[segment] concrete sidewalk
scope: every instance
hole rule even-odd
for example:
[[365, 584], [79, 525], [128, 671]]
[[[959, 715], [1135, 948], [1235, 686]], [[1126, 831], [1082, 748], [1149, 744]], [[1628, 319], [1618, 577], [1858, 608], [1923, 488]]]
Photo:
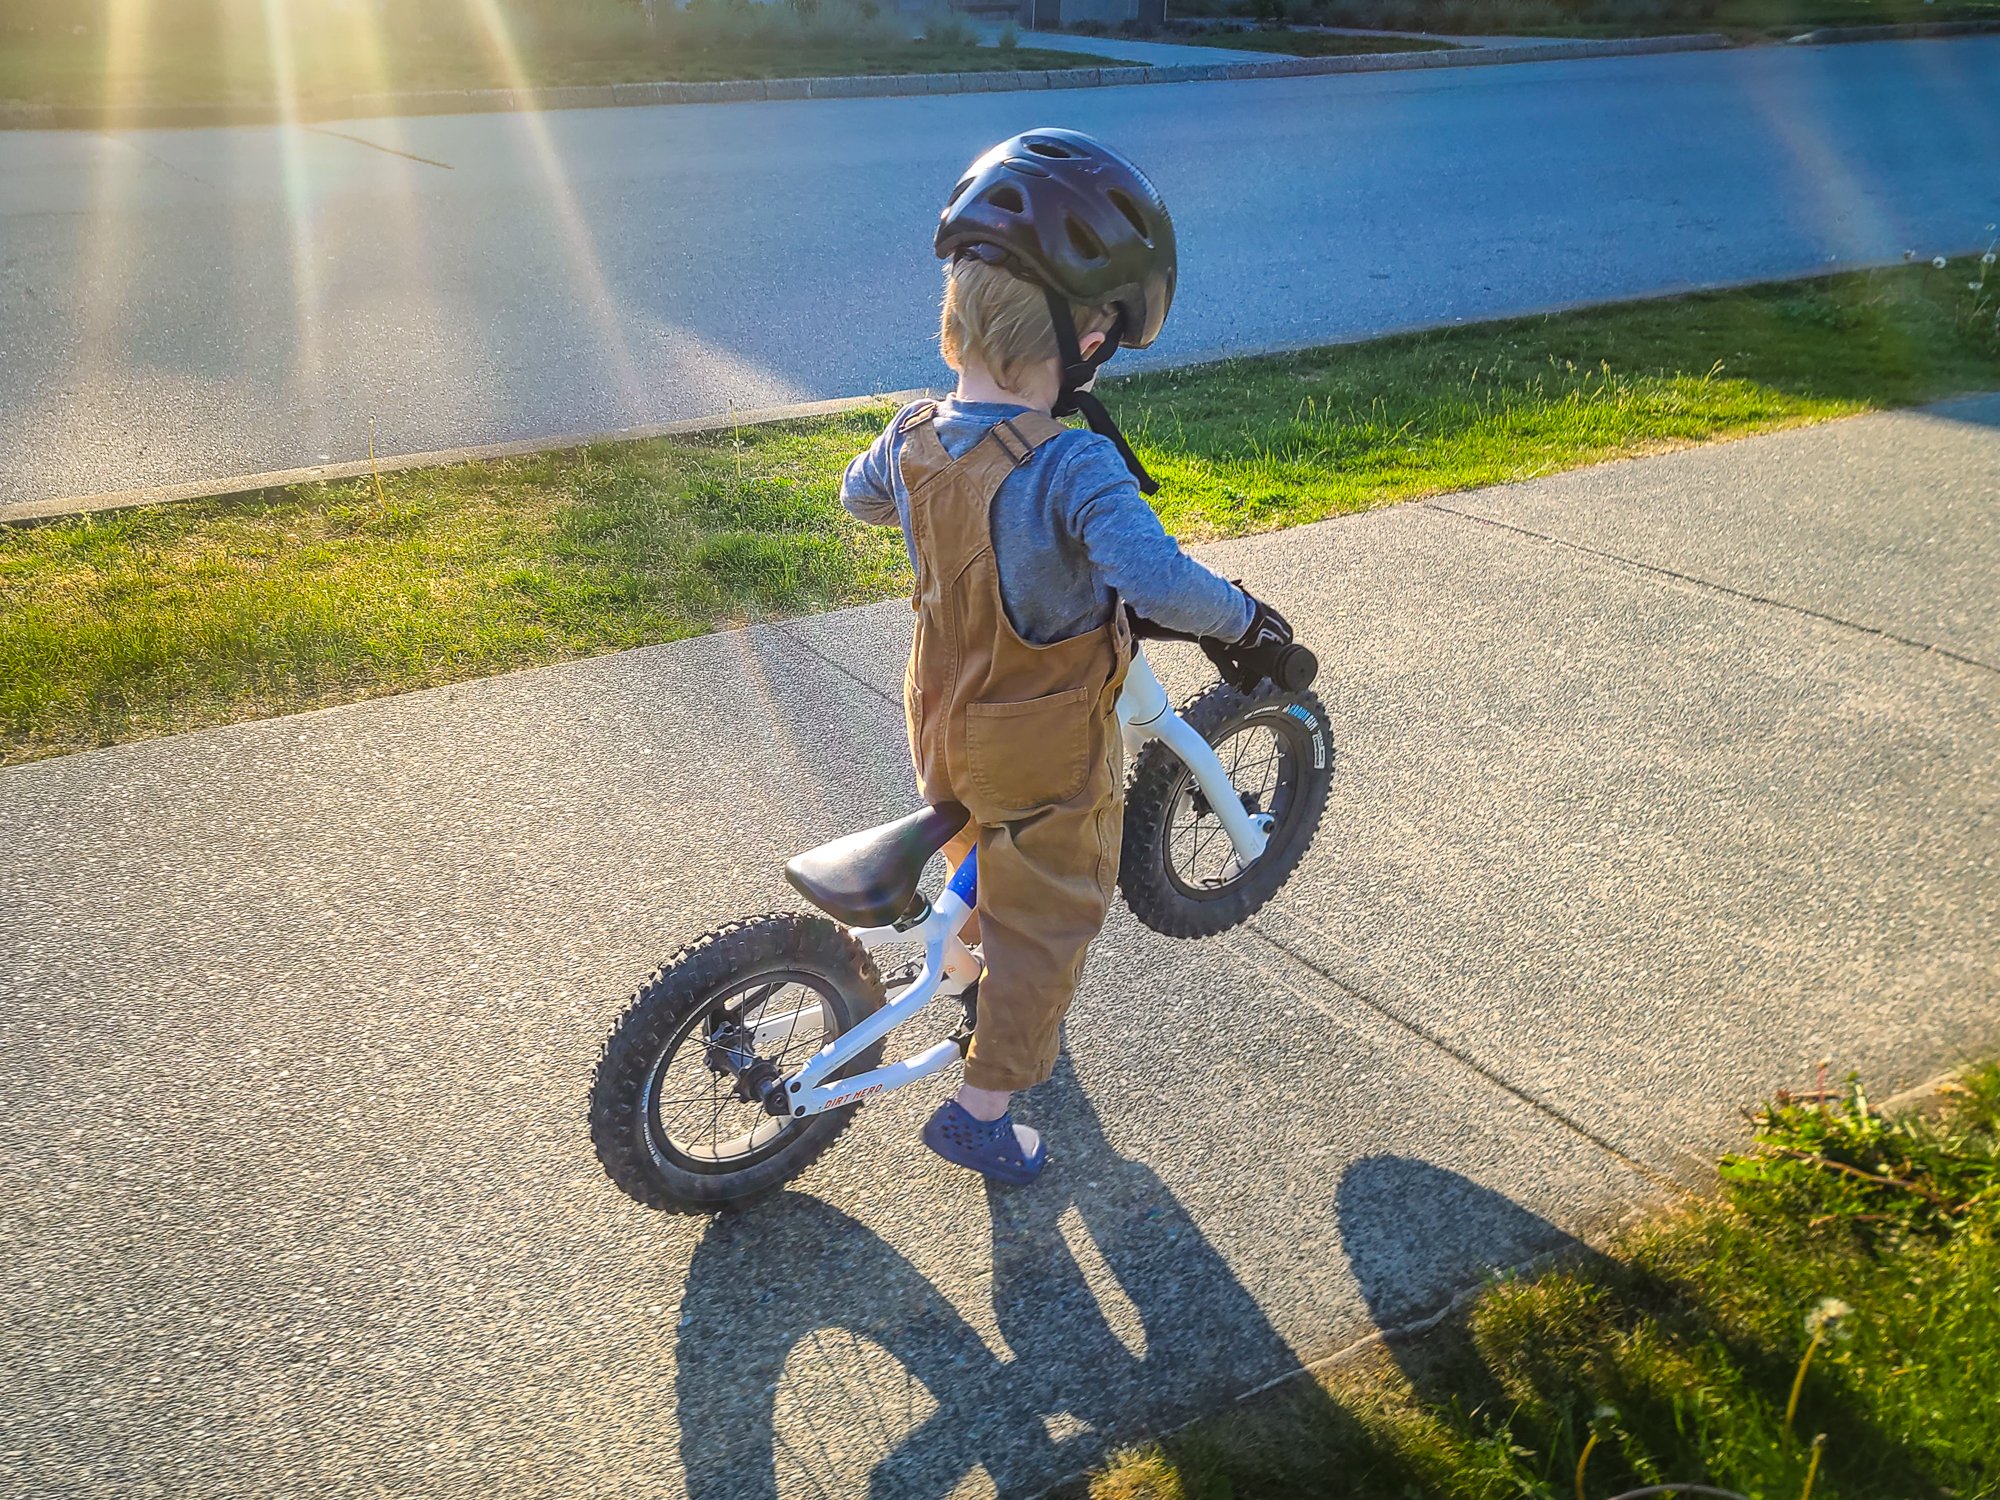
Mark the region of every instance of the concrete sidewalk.
[[[1737, 1108], [1831, 1060], [1887, 1093], [2000, 1041], [1993, 934], [2000, 919], [2000, 628], [1989, 609], [2000, 567], [2000, 397], [1603, 467], [1202, 549], [1285, 605], [1322, 654], [1341, 771], [1316, 850], [1268, 913], [1224, 940], [1176, 945], [1115, 914], [1074, 1013], [1065, 1069], [1028, 1103], [1056, 1158], [1033, 1192], [990, 1194], [923, 1153], [913, 1135], [946, 1080], [888, 1098], [794, 1189], [739, 1217], [703, 1223], [644, 1214], [601, 1181], [581, 1102], [600, 1031], [648, 966], [713, 923], [789, 900], [777, 867], [795, 849], [910, 806], [895, 693], [909, 610], [893, 603], [329, 711], [50, 761], [0, 773], [0, 1012], [9, 1018], [0, 1230], [8, 1242], [0, 1490], [37, 1495], [1020, 1495], [1369, 1333], [1420, 1319], [1485, 1272], [1596, 1234], [1741, 1138]], [[1161, 659], [1184, 688], [1197, 680], [1186, 651]]]
[[[1095, 54], [1153, 67], [1210, 65], [1230, 62], [1267, 63], [1287, 55], [1246, 48], [1220, 48], [1165, 40], [1153, 41], [1117, 36], [1092, 37], [1077, 33], [1032, 30], [1019, 33], [1019, 45], [1040, 50]], [[992, 45], [1001, 28], [988, 28], [985, 40]]]

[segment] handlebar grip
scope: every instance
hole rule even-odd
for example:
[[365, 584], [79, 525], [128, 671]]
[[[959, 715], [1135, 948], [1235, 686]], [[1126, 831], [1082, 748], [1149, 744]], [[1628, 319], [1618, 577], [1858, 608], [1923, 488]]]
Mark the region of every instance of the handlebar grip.
[[1315, 682], [1319, 668], [1317, 655], [1302, 644], [1293, 641], [1279, 650], [1271, 675], [1273, 683], [1284, 692], [1303, 692]]

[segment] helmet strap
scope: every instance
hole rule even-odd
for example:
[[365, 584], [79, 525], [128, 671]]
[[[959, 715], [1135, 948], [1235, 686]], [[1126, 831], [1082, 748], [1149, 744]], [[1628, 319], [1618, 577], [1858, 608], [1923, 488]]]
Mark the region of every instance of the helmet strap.
[[1081, 412], [1092, 431], [1111, 440], [1143, 493], [1149, 496], [1158, 490], [1158, 484], [1146, 470], [1102, 402], [1091, 391], [1084, 389], [1120, 346], [1123, 324], [1122, 311], [1098, 348], [1088, 358], [1082, 355], [1068, 299], [1055, 289], [1043, 287], [1057, 343], [1062, 374], [1059, 394], [1051, 413], [1057, 417]]

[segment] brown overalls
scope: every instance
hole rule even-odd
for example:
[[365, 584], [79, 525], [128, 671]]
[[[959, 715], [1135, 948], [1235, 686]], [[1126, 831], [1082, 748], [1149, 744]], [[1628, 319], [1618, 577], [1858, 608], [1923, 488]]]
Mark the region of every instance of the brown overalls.
[[920, 787], [928, 802], [958, 801], [969, 809], [972, 821], [944, 852], [954, 864], [978, 842], [977, 908], [987, 973], [979, 986], [976, 1029], [963, 1074], [969, 1086], [995, 1090], [1023, 1089], [1048, 1078], [1056, 1061], [1059, 1025], [1077, 985], [1087, 947], [1103, 924], [1117, 875], [1122, 835], [1122, 747], [1114, 707], [1130, 658], [1130, 636], [1121, 610], [1104, 626], [1047, 646], [1025, 642], [1012, 627], [1003, 607], [989, 521], [992, 502], [1002, 483], [1036, 448], [1066, 429], [1047, 414], [1029, 413], [1003, 421], [954, 461], [934, 431], [935, 406], [924, 402], [902, 418], [901, 472], [907, 494], [916, 565], [916, 635], [904, 683], [908, 729]]

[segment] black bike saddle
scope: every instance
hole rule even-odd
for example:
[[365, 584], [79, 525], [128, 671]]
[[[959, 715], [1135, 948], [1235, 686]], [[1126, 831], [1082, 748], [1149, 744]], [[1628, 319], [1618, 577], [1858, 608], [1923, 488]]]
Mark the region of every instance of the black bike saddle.
[[925, 864], [968, 822], [968, 810], [957, 803], [943, 803], [875, 828], [851, 834], [796, 856], [785, 866], [788, 882], [811, 902], [845, 924], [858, 927], [885, 927], [909, 911], [916, 898]]

